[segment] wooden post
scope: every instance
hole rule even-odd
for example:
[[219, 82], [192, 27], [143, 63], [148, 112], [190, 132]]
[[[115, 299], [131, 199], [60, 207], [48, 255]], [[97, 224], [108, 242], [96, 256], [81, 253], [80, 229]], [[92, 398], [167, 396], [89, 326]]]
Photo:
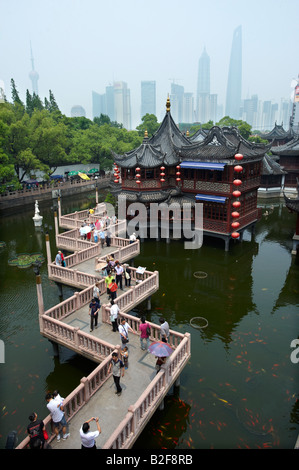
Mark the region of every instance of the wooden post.
[[51, 263], [52, 262], [51, 257], [51, 252], [49, 238], [49, 234], [46, 234], [46, 248], [47, 258], [48, 272], [48, 276], [50, 276], [50, 271], [49, 266]]
[[55, 231], [55, 232], [56, 237], [59, 233], [58, 220], [57, 216], [57, 212], [55, 210], [54, 215]]
[[38, 303], [39, 317], [41, 317], [44, 313], [44, 307], [43, 296], [42, 291], [41, 278], [40, 274], [36, 274], [36, 281], [37, 293]]
[[58, 196], [58, 214], [60, 220], [61, 217], [61, 205], [60, 196]]

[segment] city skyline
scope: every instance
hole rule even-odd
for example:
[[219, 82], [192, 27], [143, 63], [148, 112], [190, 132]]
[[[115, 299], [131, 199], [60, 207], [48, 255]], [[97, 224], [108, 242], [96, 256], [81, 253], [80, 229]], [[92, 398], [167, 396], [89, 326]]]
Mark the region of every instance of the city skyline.
[[[152, 0], [150, 10], [144, 1], [129, 0], [125, 4], [119, 0], [114, 1], [113, 13], [102, 0], [87, 0], [37, 1], [3, 0], [1, 8], [4, 20], [0, 34], [0, 56], [1, 62], [0, 79], [9, 102], [11, 98], [10, 79], [14, 79], [21, 98], [25, 102], [26, 90], [32, 91], [32, 84], [29, 76], [34, 57], [34, 70], [39, 75], [38, 88], [40, 98], [48, 97], [51, 89], [62, 112], [70, 117], [72, 107], [80, 104], [86, 111], [86, 117], [92, 119], [92, 90], [103, 95], [107, 86], [118, 81], [126, 82], [131, 93], [132, 117], [132, 128], [141, 123], [141, 81], [156, 81], [156, 115], [159, 122], [165, 113], [165, 103], [173, 83], [184, 87], [185, 93], [193, 93], [195, 101], [197, 90], [198, 61], [205, 48], [210, 58], [210, 93], [216, 95], [218, 103], [225, 109], [227, 84], [233, 33], [238, 26], [242, 25], [243, 61], [242, 100], [257, 94], [260, 100], [280, 103], [281, 99], [290, 99], [291, 92], [290, 81], [298, 76], [298, 65], [295, 61], [295, 53], [290, 52], [296, 39], [299, 24], [295, 0], [251, 2], [249, 8], [245, 3], [235, 0], [215, 1], [213, 10], [204, 2], [191, 0], [185, 9], [177, 0], [160, 2]], [[33, 52], [31, 57], [30, 42]]]

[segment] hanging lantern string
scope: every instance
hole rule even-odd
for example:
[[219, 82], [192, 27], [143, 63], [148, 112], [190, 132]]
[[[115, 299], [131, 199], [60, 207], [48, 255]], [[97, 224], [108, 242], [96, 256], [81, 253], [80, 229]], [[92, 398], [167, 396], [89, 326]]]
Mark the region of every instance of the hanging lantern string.
[[[234, 219], [234, 221], [231, 225], [234, 230], [231, 234], [232, 238], [236, 239], [240, 237], [240, 233], [235, 230], [240, 227], [240, 223], [237, 220], [240, 216], [239, 212], [235, 211], [231, 214]], [[238, 164], [234, 166], [234, 172], [239, 173], [243, 172], [243, 167]], [[235, 160], [238, 162], [242, 160], [243, 159], [243, 155], [239, 153], [235, 153]], [[242, 202], [238, 201], [234, 201], [232, 205], [236, 209], [240, 208]], [[234, 185], [238, 187], [243, 183], [240, 179], [236, 178], [233, 182]], [[232, 194], [235, 198], [237, 198], [241, 196], [241, 192], [239, 190], [235, 190]]]

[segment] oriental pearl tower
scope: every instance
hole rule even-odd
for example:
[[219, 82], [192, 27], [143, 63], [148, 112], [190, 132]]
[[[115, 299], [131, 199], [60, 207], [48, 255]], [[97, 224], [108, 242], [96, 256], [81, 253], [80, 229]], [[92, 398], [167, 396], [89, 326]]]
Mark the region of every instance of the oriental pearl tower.
[[32, 83], [32, 92], [37, 95], [38, 95], [38, 83], [39, 75], [36, 70], [35, 72], [34, 66], [34, 62], [32, 50], [31, 44], [30, 42], [31, 56], [32, 69], [31, 72], [29, 74], [29, 78], [31, 79]]

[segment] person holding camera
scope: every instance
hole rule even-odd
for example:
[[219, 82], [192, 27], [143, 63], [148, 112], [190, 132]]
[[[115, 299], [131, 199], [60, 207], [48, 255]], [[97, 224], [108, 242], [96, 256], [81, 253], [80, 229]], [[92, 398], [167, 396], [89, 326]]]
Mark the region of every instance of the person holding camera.
[[[101, 432], [101, 428], [99, 422], [99, 418], [92, 417], [87, 421], [84, 423], [80, 429], [81, 445], [81, 449], [96, 449], [96, 445], [95, 440], [99, 435]], [[97, 431], [90, 431], [90, 427], [89, 423], [92, 421], [96, 421]]]

